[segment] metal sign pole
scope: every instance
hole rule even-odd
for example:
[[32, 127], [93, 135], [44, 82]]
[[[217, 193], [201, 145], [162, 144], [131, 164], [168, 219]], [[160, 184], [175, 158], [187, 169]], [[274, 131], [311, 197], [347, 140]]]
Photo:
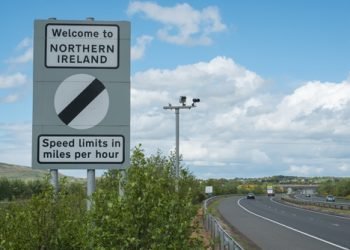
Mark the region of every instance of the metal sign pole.
[[126, 175], [126, 171], [122, 170], [120, 170], [120, 176], [121, 174], [119, 181], [119, 195], [120, 197], [124, 197], [125, 192], [124, 189], [123, 182], [125, 181]]
[[51, 178], [50, 182], [54, 189], [55, 194], [59, 193], [58, 192], [59, 187], [58, 180], [58, 169], [50, 169], [50, 174]]
[[95, 173], [95, 169], [88, 169], [87, 172], [87, 209], [88, 211], [91, 210], [92, 206], [92, 195], [96, 188]]
[[176, 182], [175, 189], [177, 193], [179, 188], [179, 186], [178, 188], [179, 178], [179, 108], [175, 108], [176, 120], [176, 161], [175, 166]]

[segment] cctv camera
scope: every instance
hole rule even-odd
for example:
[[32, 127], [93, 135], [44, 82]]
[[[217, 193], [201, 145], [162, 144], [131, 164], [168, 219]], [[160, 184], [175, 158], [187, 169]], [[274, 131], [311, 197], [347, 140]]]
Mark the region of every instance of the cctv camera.
[[200, 100], [199, 98], [194, 98], [192, 99], [193, 103], [197, 103], [201, 101]]
[[179, 102], [184, 105], [185, 105], [186, 101], [186, 96], [180, 96]]

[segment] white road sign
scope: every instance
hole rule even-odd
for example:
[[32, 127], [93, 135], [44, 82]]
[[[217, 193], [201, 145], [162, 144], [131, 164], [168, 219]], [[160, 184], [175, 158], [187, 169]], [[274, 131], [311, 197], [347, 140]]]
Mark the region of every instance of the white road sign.
[[126, 21], [68, 20], [47, 19], [49, 20], [34, 20], [33, 69], [33, 110], [32, 143], [32, 168], [39, 169], [126, 169], [130, 164], [130, 49], [131, 23]]
[[39, 163], [71, 163], [75, 164], [82, 163], [110, 163], [119, 164], [124, 162], [125, 154], [124, 137], [119, 135], [100, 135], [96, 136], [88, 135], [60, 135], [40, 135], [38, 138], [38, 159]]
[[45, 67], [51, 67], [102, 68], [118, 68], [119, 64], [119, 26], [115, 25], [85, 24], [46, 24], [46, 42], [45, 49], [46, 53], [45, 60]]
[[208, 194], [212, 194], [213, 192], [213, 186], [206, 186], [205, 189], [205, 193]]

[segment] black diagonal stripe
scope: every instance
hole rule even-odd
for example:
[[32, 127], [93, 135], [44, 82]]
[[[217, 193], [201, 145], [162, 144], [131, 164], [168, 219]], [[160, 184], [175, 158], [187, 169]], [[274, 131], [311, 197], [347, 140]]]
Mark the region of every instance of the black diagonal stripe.
[[61, 111], [59, 115], [58, 115], [63, 122], [68, 125], [71, 121], [91, 103], [105, 88], [105, 86], [97, 79], [96, 79], [88, 85], [72, 102], [68, 104], [68, 106]]

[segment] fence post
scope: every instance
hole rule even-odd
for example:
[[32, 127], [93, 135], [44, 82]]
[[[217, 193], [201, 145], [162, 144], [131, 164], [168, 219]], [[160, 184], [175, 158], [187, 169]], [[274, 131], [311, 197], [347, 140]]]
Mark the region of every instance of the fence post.
[[209, 214], [207, 214], [205, 215], [206, 221], [205, 225], [206, 227], [206, 231], [209, 231]]
[[223, 232], [220, 227], [219, 230], [219, 235], [220, 249], [223, 250], [224, 250], [224, 245]]

